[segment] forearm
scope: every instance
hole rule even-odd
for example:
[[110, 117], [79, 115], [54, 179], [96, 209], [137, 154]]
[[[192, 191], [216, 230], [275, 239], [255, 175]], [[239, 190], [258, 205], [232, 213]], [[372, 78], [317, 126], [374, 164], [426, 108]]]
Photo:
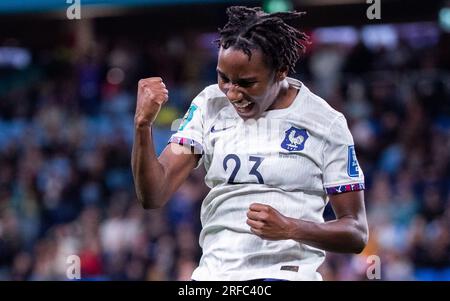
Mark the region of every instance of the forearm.
[[158, 160], [152, 139], [150, 126], [137, 126], [136, 124], [132, 154], [132, 169], [136, 193], [139, 201], [145, 209], [152, 209], [161, 207], [165, 202], [164, 192], [165, 174], [164, 167]]
[[364, 248], [367, 242], [368, 235], [367, 232], [367, 226], [353, 217], [342, 217], [339, 219], [323, 223], [318, 223], [295, 219], [291, 219], [291, 223], [290, 238], [300, 242], [326, 251], [337, 252], [343, 252], [360, 253]]

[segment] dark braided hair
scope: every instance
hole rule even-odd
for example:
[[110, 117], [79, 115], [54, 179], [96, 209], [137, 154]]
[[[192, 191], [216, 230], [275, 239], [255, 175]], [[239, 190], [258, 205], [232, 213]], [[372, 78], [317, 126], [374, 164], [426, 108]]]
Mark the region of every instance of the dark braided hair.
[[241, 50], [248, 55], [250, 61], [252, 53], [251, 50], [259, 47], [264, 53], [269, 61], [269, 66], [278, 71], [285, 68], [289, 71], [295, 72], [294, 68], [296, 63], [305, 50], [305, 45], [309, 43], [309, 37], [304, 33], [289, 25], [297, 21], [306, 12], [281, 12], [269, 14], [264, 12], [260, 7], [249, 8], [242, 6], [234, 6], [227, 8], [228, 22], [222, 29], [219, 29], [220, 38], [216, 40], [217, 44], [225, 49], [232, 47]]

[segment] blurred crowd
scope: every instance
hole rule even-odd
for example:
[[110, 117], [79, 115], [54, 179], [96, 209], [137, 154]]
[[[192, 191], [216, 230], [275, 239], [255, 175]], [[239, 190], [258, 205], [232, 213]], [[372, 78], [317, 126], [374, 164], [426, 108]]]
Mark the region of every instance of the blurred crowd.
[[[211, 42], [215, 37], [212, 33], [170, 35], [163, 40], [134, 41], [124, 38], [114, 40], [98, 39], [82, 52], [73, 44], [59, 44], [49, 49], [32, 50], [32, 63], [24, 68], [0, 66], [0, 280], [67, 280], [68, 255], [80, 256], [82, 280], [189, 280], [201, 254], [197, 239], [200, 229], [200, 205], [208, 190], [203, 181], [204, 171], [201, 167], [193, 172], [163, 209], [145, 211], [136, 201], [130, 165], [136, 88], [139, 77], [162, 76], [169, 88], [170, 99], [159, 115], [154, 131], [156, 150], [161, 152], [170, 136], [172, 120], [182, 117], [192, 98], [206, 85], [215, 83], [216, 48]], [[365, 197], [370, 230], [370, 241], [361, 255], [328, 254], [320, 270], [326, 280], [367, 280], [366, 272], [376, 255], [381, 265], [381, 280], [450, 280], [450, 80], [447, 37], [442, 34], [437, 42], [416, 46], [401, 42], [393, 47], [368, 47], [362, 42], [350, 46], [333, 43], [314, 43], [298, 65], [296, 77], [346, 116], [355, 141], [358, 158], [366, 177]], [[16, 40], [3, 40], [1, 46], [27, 47]], [[332, 208], [327, 207], [324, 214], [327, 220], [333, 218]]]

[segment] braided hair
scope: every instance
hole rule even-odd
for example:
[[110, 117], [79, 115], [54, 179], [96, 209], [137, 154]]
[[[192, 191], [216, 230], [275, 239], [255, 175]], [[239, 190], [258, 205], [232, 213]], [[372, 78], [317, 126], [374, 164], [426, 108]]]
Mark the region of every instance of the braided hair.
[[243, 51], [251, 59], [252, 49], [260, 48], [266, 56], [269, 61], [269, 65], [276, 71], [281, 70], [285, 68], [289, 71], [295, 72], [294, 66], [300, 57], [305, 51], [305, 47], [309, 42], [309, 37], [289, 24], [296, 23], [305, 12], [282, 12], [267, 14], [259, 7], [250, 8], [242, 6], [233, 6], [227, 8], [228, 22], [223, 28], [219, 29], [220, 38], [216, 42], [219, 47], [227, 48], [232, 47]]

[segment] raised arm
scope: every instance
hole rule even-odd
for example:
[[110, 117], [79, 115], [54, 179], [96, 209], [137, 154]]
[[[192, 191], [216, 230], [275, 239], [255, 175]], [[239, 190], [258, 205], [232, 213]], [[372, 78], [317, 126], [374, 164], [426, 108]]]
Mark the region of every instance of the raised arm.
[[195, 166], [199, 156], [186, 152], [185, 147], [173, 143], [169, 144], [158, 158], [156, 154], [153, 142], [151, 128], [154, 121], [162, 106], [168, 99], [168, 92], [161, 78], [147, 78], [139, 81], [138, 87], [136, 111], [135, 116], [135, 128], [131, 162], [135, 188], [138, 200], [145, 209], [153, 209], [162, 207], [167, 201], [175, 190], [180, 186]]

